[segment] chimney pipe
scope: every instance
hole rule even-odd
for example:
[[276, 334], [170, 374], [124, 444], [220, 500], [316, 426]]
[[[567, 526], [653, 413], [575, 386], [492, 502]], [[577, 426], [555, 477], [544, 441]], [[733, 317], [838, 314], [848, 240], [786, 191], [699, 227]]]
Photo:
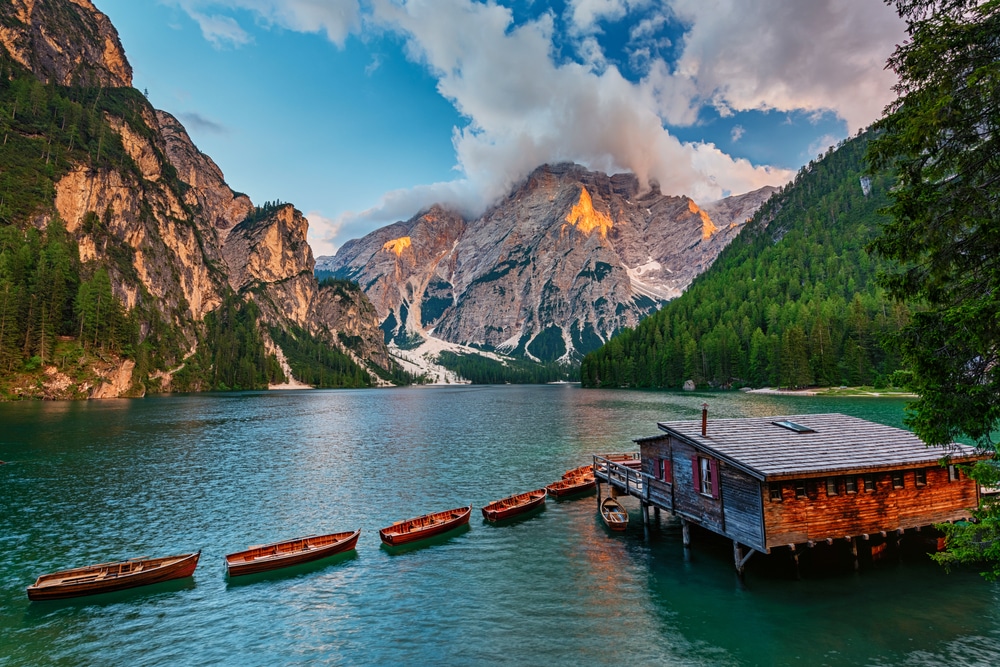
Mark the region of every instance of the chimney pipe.
[[702, 403], [702, 425], [701, 432], [702, 436], [707, 436], [707, 425], [708, 407], [709, 407], [707, 403]]

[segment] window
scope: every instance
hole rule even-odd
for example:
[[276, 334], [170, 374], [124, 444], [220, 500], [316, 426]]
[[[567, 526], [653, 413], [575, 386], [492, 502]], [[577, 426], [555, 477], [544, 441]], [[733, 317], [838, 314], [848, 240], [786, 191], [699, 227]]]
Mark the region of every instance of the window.
[[703, 495], [718, 499], [721, 497], [721, 490], [719, 482], [719, 461], [706, 457], [695, 455], [691, 457], [692, 465], [692, 473], [695, 491]]
[[948, 464], [948, 478], [950, 482], [957, 481], [960, 479], [960, 475], [959, 470], [955, 464]]
[[864, 488], [865, 492], [873, 492], [876, 490], [874, 476], [871, 474], [865, 474], [864, 477]]
[[802, 480], [798, 480], [794, 482], [795, 492], [796, 498], [802, 499], [807, 497], [806, 486], [805, 482]]
[[782, 502], [782, 487], [780, 483], [768, 483], [769, 495], [770, 501], [777, 502]]
[[845, 490], [847, 494], [856, 494], [858, 490], [857, 481], [857, 477], [853, 476], [845, 477]]
[[900, 489], [904, 488], [904, 473], [901, 471], [893, 471], [891, 476], [892, 480], [892, 485], [894, 489]]
[[786, 420], [772, 422], [772, 424], [797, 433], [815, 433], [815, 430], [792, 421]]
[[916, 486], [925, 486], [927, 482], [926, 475], [926, 469], [917, 469], [914, 474], [915, 474], [915, 482]]
[[838, 496], [838, 489], [837, 478], [833, 477], [827, 477], [826, 480], [826, 490], [827, 496]]
[[712, 462], [709, 458], [699, 457], [700, 488], [699, 490], [702, 494], [714, 497], [713, 488]]
[[657, 472], [657, 478], [664, 482], [671, 483], [672, 481], [672, 472], [671, 461], [668, 459], [658, 459]]

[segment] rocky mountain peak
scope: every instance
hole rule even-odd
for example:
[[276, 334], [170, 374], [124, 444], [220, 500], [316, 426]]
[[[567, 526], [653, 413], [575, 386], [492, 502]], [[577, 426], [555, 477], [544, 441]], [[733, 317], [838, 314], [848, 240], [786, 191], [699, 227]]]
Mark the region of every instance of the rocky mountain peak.
[[44, 81], [52, 80], [61, 85], [75, 86], [130, 87], [132, 83], [132, 69], [126, 58], [117, 32], [108, 17], [97, 9], [89, 0], [3, 0], [0, 4], [0, 43], [12, 58]]
[[540, 360], [571, 359], [597, 347], [621, 328], [631, 326], [681, 291], [712, 262], [771, 192], [770, 188], [701, 206], [686, 197], [664, 196], [654, 184], [644, 190], [635, 175], [597, 173], [575, 164], [563, 163], [538, 167], [521, 184], [476, 220], [464, 221], [457, 215], [438, 208], [383, 228], [343, 246], [334, 258], [324, 258], [320, 268], [359, 282], [379, 312], [387, 338], [406, 344], [430, 335], [455, 343], [518, 352]]

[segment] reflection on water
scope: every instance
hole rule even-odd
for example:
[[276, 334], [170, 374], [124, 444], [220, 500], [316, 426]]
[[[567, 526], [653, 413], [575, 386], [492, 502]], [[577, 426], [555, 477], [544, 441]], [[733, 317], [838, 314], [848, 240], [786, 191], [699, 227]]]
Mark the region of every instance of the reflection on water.
[[[855, 575], [812, 576], [797, 582], [780, 563], [750, 560], [746, 587], [733, 575], [731, 544], [699, 537], [685, 560], [677, 521], [664, 512], [646, 539], [635, 499], [621, 499], [633, 517], [627, 532], [613, 534], [601, 524], [594, 495], [563, 502], [548, 501], [546, 510], [495, 527], [481, 522], [396, 554], [380, 548], [378, 529], [403, 518], [473, 503], [476, 511], [490, 500], [544, 486], [597, 453], [635, 449], [632, 439], [657, 433], [656, 421], [699, 418], [701, 402], [710, 403], [710, 418], [839, 411], [900, 427], [904, 409], [901, 401], [717, 394], [585, 391], [573, 386], [460, 387], [203, 395], [116, 401], [0, 404], [0, 502], [0, 665], [69, 664], [553, 664], [844, 664], [985, 664], [1000, 651], [999, 588], [968, 572], [948, 574], [916, 557]], [[40, 573], [131, 556], [178, 553], [204, 550], [193, 580], [63, 603], [29, 604], [23, 590]], [[258, 576], [227, 579], [222, 556], [256, 543], [362, 528], [356, 553]]]

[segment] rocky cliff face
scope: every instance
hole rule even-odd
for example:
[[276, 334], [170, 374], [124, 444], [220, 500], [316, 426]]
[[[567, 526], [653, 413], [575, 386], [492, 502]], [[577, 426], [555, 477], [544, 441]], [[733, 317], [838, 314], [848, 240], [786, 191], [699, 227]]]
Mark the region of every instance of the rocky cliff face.
[[3, 0], [0, 4], [0, 43], [11, 57], [44, 81], [51, 81], [66, 86], [130, 87], [132, 83], [132, 70], [126, 58], [117, 33], [107, 16], [97, 10], [89, 0]]
[[610, 176], [567, 164], [539, 167], [519, 188], [477, 220], [465, 221], [457, 214], [437, 208], [344, 245], [335, 257], [325, 259], [319, 267], [358, 281], [379, 311], [385, 330], [399, 341], [430, 334], [452, 342], [526, 353], [541, 360], [574, 358], [600, 345], [619, 329], [630, 326], [684, 290], [715, 258], [774, 189], [768, 188], [701, 207], [687, 197], [662, 195], [656, 188], [643, 193], [635, 176], [624, 174]]
[[[114, 291], [128, 309], [143, 312], [142, 317], [168, 323], [177, 349], [155, 351], [172, 370], [152, 374], [164, 388], [203, 341], [205, 315], [218, 308], [228, 290], [259, 303], [264, 323], [285, 328], [296, 326], [351, 354], [357, 361], [387, 369], [394, 367], [378, 326], [377, 313], [361, 292], [320, 286], [313, 273], [314, 259], [306, 241], [307, 221], [292, 205], [262, 212], [244, 195], [232, 192], [217, 164], [197, 149], [181, 124], [172, 115], [152, 109], [141, 95], [125, 90], [131, 108], [140, 110], [123, 118], [104, 113], [104, 120], [119, 139], [128, 158], [119, 169], [74, 162], [54, 183], [55, 197], [51, 207], [28, 222], [42, 228], [57, 214], [77, 242], [81, 260], [88, 266], [107, 266]], [[74, 86], [129, 88], [132, 73], [111, 22], [87, 0], [5, 0], [0, 3], [0, 48], [39, 79]], [[135, 394], [147, 377], [125, 378], [137, 365], [118, 364], [93, 396]], [[77, 396], [79, 387], [63, 393]]]

